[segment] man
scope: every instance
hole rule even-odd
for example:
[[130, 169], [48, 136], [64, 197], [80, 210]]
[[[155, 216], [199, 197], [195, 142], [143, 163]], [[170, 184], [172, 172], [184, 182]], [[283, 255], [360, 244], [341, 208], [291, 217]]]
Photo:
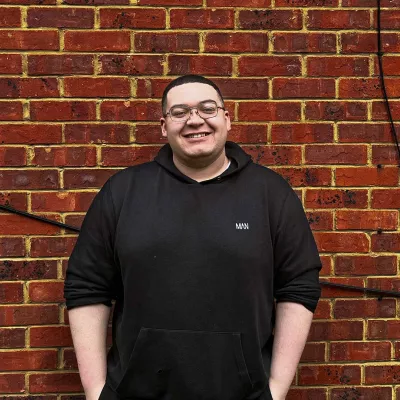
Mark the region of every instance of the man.
[[[286, 180], [270, 169], [255, 164], [239, 146], [226, 140], [232, 124], [218, 87], [211, 81], [198, 75], [189, 75], [175, 79], [166, 88], [162, 99], [163, 116], [160, 121], [162, 133], [169, 143], [162, 147], [154, 161], [127, 168], [111, 177], [96, 196], [87, 213], [78, 239], [69, 261], [65, 285], [65, 296], [80, 375], [88, 400], [145, 399], [170, 400], [285, 400], [305, 344], [314, 311], [320, 295], [318, 275], [321, 263], [313, 236], [300, 201]], [[106, 358], [106, 332], [112, 298], [116, 300], [112, 328], [113, 344]]]

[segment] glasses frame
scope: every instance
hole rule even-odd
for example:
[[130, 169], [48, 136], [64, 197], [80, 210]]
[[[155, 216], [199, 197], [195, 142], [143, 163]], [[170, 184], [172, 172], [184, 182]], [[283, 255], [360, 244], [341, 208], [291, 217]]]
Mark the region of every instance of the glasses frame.
[[[165, 117], [169, 116], [173, 122], [180, 123], [186, 123], [191, 117], [191, 110], [196, 108], [196, 112], [199, 117], [205, 120], [206, 119], [215, 118], [218, 114], [218, 110], [222, 108], [225, 112], [225, 107], [218, 106], [217, 102], [213, 100], [207, 100], [198, 103], [197, 106], [190, 107], [185, 105], [178, 105], [181, 107], [186, 108], [189, 110], [189, 114], [187, 118], [183, 120], [178, 121], [173, 119], [170, 112], [171, 110], [174, 106], [171, 107], [168, 112], [164, 114], [164, 118]], [[198, 106], [203, 103], [208, 103], [210, 102], [214, 103], [217, 108], [217, 111], [215, 115], [207, 117], [202, 117], [199, 113]]]

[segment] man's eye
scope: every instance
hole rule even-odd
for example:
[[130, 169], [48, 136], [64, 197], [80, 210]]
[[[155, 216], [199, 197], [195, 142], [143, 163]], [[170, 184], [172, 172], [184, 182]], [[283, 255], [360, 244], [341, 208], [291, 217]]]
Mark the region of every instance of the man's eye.
[[202, 106], [201, 111], [207, 113], [211, 113], [215, 112], [215, 110], [216, 108], [212, 106], [208, 107], [203, 107]]
[[182, 117], [186, 115], [186, 110], [180, 109], [176, 110], [174, 110], [171, 112], [173, 116], [178, 117]]

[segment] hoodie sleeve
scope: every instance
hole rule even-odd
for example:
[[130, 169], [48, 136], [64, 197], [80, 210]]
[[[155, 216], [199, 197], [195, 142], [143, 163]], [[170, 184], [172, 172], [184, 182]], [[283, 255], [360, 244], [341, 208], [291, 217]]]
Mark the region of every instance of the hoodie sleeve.
[[111, 307], [111, 300], [116, 297], [116, 285], [118, 281], [119, 271], [114, 262], [113, 249], [116, 221], [110, 187], [111, 177], [96, 195], [87, 212], [83, 221], [77, 241], [69, 258], [64, 285], [64, 296], [66, 300], [66, 305], [68, 310], [74, 307], [100, 303]]
[[277, 302], [281, 302], [286, 301], [300, 303], [313, 313], [315, 311], [321, 292], [319, 281], [319, 275], [322, 265], [314, 238], [301, 202], [294, 190], [290, 187], [290, 191], [285, 199], [281, 211], [274, 243], [274, 294]]

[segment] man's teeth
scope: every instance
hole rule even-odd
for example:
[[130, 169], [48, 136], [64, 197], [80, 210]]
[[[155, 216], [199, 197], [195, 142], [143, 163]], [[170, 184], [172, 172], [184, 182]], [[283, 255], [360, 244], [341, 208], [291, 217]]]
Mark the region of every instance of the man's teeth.
[[206, 136], [208, 134], [202, 133], [204, 134], [197, 134], [189, 135], [186, 137], [193, 138], [198, 138]]

